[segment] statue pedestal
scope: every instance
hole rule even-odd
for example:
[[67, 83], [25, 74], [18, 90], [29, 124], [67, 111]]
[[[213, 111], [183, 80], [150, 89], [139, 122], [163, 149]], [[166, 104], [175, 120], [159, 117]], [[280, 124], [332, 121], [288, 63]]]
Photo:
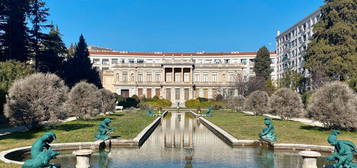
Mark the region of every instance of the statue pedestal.
[[90, 166], [90, 157], [93, 152], [92, 150], [78, 150], [73, 152], [73, 155], [75, 155], [77, 160], [76, 164], [76, 168], [89, 168]]
[[298, 153], [300, 154], [299, 155], [303, 157], [303, 164], [302, 168], [317, 168], [317, 158], [322, 156], [321, 155], [319, 152], [311, 151], [302, 151]]

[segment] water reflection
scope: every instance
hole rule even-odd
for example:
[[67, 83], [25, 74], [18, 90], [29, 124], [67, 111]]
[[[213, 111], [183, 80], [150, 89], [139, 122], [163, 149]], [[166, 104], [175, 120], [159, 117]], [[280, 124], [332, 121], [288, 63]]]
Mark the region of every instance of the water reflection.
[[96, 155], [92, 158], [93, 168], [182, 168], [215, 168], [219, 167], [230, 168], [301, 168], [302, 159], [297, 154], [297, 152], [274, 152], [266, 148], [250, 147], [232, 148], [216, 136], [196, 119], [191, 116], [190, 113], [169, 113], [162, 121], [161, 123], [144, 144], [141, 148], [114, 148], [110, 151], [103, 151]]

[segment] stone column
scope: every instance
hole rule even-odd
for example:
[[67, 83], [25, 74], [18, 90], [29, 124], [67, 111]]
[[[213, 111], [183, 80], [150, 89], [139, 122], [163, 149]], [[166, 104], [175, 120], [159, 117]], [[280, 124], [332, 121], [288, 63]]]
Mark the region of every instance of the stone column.
[[90, 157], [93, 152], [92, 150], [78, 150], [73, 152], [73, 155], [75, 155], [77, 160], [76, 164], [76, 168], [90, 168]]
[[303, 164], [302, 168], [317, 168], [317, 158], [322, 156], [321, 155], [319, 152], [311, 151], [302, 151], [298, 153], [300, 154], [299, 155], [303, 157]]

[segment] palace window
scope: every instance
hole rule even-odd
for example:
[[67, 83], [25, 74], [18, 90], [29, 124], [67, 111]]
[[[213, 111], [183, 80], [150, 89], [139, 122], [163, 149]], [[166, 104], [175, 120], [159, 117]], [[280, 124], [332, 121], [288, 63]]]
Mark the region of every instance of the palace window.
[[102, 64], [105, 65], [109, 65], [110, 63], [109, 64], [109, 59], [102, 59]]
[[180, 88], [175, 88], [175, 100], [180, 100]]
[[151, 88], [147, 88], [147, 93], [146, 97], [148, 98], [152, 98], [152, 89]]
[[118, 59], [116, 58], [114, 58], [111, 60], [112, 64], [118, 64]]
[[147, 73], [147, 77], [146, 78], [148, 82], [152, 82], [152, 74], [151, 73]]
[[138, 96], [141, 97], [143, 96], [143, 88], [138, 88]]
[[167, 100], [171, 100], [171, 88], [166, 88], [166, 98]]
[[208, 73], [204, 73], [203, 76], [203, 82], [208, 82]]
[[100, 59], [93, 59], [93, 64], [100, 64]]
[[143, 82], [143, 74], [139, 73], [138, 76], [138, 80], [136, 81], [140, 82]]
[[156, 73], [155, 76], [155, 80], [156, 82], [160, 82], [160, 73]]
[[217, 82], [217, 73], [213, 73], [212, 76], [212, 82]]
[[189, 88], [185, 88], [184, 91], [184, 99], [187, 100], [189, 99]]
[[129, 59], [129, 63], [135, 63], [135, 60], [133, 59]]
[[143, 59], [139, 59], [138, 58], [137, 63], [144, 63], [144, 60]]
[[123, 72], [122, 80], [123, 82], [127, 82], [128, 80], [128, 73], [127, 72]]
[[199, 82], [200, 80], [200, 74], [199, 73], [195, 73], [194, 80], [195, 82]]

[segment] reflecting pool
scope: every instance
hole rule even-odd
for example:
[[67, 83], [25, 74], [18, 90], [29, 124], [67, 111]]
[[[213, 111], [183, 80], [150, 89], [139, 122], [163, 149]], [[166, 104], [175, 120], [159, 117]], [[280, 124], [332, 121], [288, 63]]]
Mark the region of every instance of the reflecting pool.
[[[169, 113], [162, 119], [161, 123], [143, 145], [141, 148], [113, 148], [109, 151], [94, 154], [91, 159], [92, 168], [194, 168], [283, 168], [301, 168], [302, 160], [298, 155], [298, 151], [273, 151], [265, 148], [255, 147], [246, 147], [232, 148], [216, 136], [189, 113]], [[75, 160], [74, 155], [63, 153], [53, 162], [61, 163], [63, 168], [73, 168], [75, 164]], [[320, 166], [323, 164], [321, 159], [318, 161]]]

